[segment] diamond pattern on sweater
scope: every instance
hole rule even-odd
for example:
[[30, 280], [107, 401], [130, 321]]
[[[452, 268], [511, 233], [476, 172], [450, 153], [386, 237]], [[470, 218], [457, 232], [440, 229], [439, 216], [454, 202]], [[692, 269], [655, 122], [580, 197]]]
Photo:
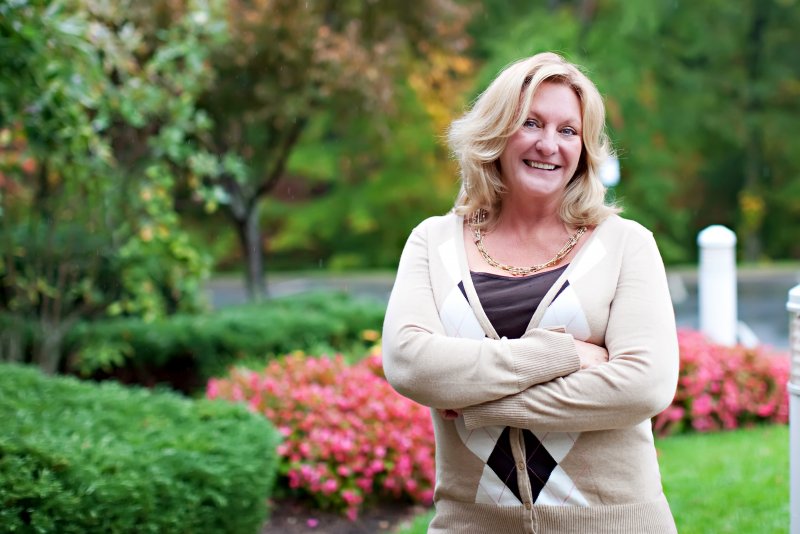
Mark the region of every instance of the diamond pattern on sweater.
[[[470, 431], [466, 430], [462, 417], [455, 419], [455, 426], [466, 447], [485, 463], [476, 493], [476, 502], [501, 506], [513, 506], [522, 504], [521, 492], [518, 483], [517, 468], [512, 452], [510, 438], [510, 428], [500, 426], [484, 427]], [[539, 436], [528, 430], [523, 430], [526, 452], [526, 466], [534, 502], [538, 504], [587, 506], [586, 501], [568, 475], [558, 464], [568, 453], [580, 434], [556, 433], [546, 433]], [[439, 246], [439, 253], [453, 281], [453, 287], [444, 300], [439, 313], [445, 332], [448, 336], [474, 339], [482, 339], [486, 336], [471, 307], [458, 270], [457, 254], [454, 240], [450, 240]], [[545, 318], [567, 326], [567, 331], [579, 338], [588, 327], [581, 308], [567, 282], [547, 311]]]
[[[559, 465], [570, 451], [579, 437], [581, 433], [551, 432], [545, 433], [533, 433], [537, 440], [548, 453], [556, 465], [549, 474], [547, 480], [540, 490], [534, 502], [541, 505], [582, 506], [588, 506], [588, 502], [578, 489], [572, 479], [563, 468]], [[530, 463], [530, 452], [527, 448], [527, 441], [526, 448]]]
[[506, 427], [503, 431], [488, 459], [487, 464], [508, 489], [521, 502], [522, 500], [518, 484], [516, 462], [511, 448], [510, 437], [510, 428]]
[[558, 327], [564, 327], [566, 332], [570, 334], [575, 338], [584, 341], [588, 339], [590, 335], [590, 329], [585, 315], [576, 293], [572, 286], [568, 285], [562, 288], [557, 298], [552, 301], [545, 312], [539, 324], [541, 328]]
[[467, 300], [458, 287], [455, 284], [452, 289], [443, 302], [440, 312], [440, 316], [445, 332], [448, 336], [475, 339], [481, 339], [485, 337], [484, 332]]
[[547, 483], [551, 474], [558, 464], [538, 438], [529, 430], [522, 430], [526, 453], [526, 467], [528, 472], [533, 502], [535, 503], [539, 495]]
[[479, 482], [475, 502], [479, 504], [491, 504], [497, 506], [520, 506], [522, 502], [497, 475], [489, 465], [485, 465], [482, 476]]
[[[517, 487], [516, 492], [512, 491], [506, 483], [508, 473], [504, 474], [496, 472], [490, 465], [496, 462], [491, 459], [493, 455], [497, 456], [497, 444], [502, 441], [505, 431], [505, 443], [510, 445], [507, 427], [495, 426], [482, 427], [471, 431], [466, 429], [463, 417], [459, 417], [454, 421], [456, 429], [463, 443], [477, 457], [486, 464], [481, 477], [476, 497], [476, 503], [492, 504], [502, 506], [520, 505], [522, 501], [518, 498], [519, 492]], [[510, 460], [513, 466], [513, 455]], [[513, 479], [516, 486], [516, 475]], [[507, 453], [510, 457], [510, 447]], [[499, 456], [494, 459], [499, 461]], [[502, 450], [506, 446], [501, 446]]]
[[459, 417], [455, 421], [456, 428], [462, 441], [467, 447], [471, 451], [486, 464], [503, 432], [504, 427], [496, 426], [489, 426], [471, 430], [466, 429], [463, 417]]
[[551, 473], [547, 483], [539, 494], [538, 498], [535, 502], [539, 505], [564, 506], [589, 506], [589, 504], [566, 472], [558, 465]]
[[461, 276], [459, 270], [458, 256], [455, 239], [451, 238], [439, 245], [438, 250], [441, 261], [454, 284], [460, 282]]

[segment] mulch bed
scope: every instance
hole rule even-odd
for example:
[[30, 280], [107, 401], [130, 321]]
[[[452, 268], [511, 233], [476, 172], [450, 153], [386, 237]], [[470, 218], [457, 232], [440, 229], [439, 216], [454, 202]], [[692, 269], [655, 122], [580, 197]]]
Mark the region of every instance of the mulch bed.
[[401, 526], [410, 523], [414, 517], [425, 512], [427, 508], [406, 503], [383, 503], [362, 510], [356, 522], [350, 521], [346, 516], [311, 508], [307, 502], [289, 498], [273, 501], [270, 519], [263, 527], [262, 534], [358, 534], [393, 533]]

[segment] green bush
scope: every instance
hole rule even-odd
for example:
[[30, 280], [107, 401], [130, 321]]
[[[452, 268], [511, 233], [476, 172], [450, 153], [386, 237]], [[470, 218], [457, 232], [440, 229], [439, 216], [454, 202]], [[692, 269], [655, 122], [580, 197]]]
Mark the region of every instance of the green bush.
[[49, 377], [32, 368], [2, 363], [0, 375], [0, 532], [114, 533], [131, 532], [210, 533], [257, 533], [264, 520], [277, 465], [275, 451], [280, 437], [268, 422], [233, 404], [203, 400], [195, 401], [167, 392], [153, 392], [112, 383], [99, 384], [83, 382], [71, 377]]
[[365, 330], [380, 330], [385, 306], [370, 300], [356, 299], [340, 293], [315, 293], [271, 300], [258, 304], [230, 307], [211, 313], [199, 315], [177, 315], [151, 322], [130, 318], [80, 324], [71, 331], [65, 343], [68, 351], [68, 370], [97, 378], [114, 377], [124, 382], [150, 385], [165, 383], [180, 391], [192, 392], [203, 388], [208, 378], [224, 373], [229, 366], [253, 358], [261, 359], [298, 350], [315, 353], [352, 351], [362, 353], [367, 343], [361, 336]]

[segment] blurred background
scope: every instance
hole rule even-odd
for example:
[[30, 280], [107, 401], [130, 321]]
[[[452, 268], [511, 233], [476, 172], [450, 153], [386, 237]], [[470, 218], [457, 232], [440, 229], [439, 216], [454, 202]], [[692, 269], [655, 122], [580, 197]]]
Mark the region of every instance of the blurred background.
[[[446, 128], [507, 63], [540, 51], [555, 50], [584, 67], [606, 98], [608, 125], [620, 164], [620, 179], [608, 192], [624, 207], [624, 214], [654, 231], [668, 268], [689, 270], [697, 259], [696, 232], [710, 224], [723, 224], [737, 232], [740, 265], [795, 276], [800, 249], [800, 137], [795, 134], [800, 104], [800, 59], [795, 48], [800, 12], [794, 0], [738, 0], [624, 2], [620, 0], [421, 0], [412, 6], [392, 1], [170, 0], [135, 2], [128, 0], [14, 0], [0, 3], [0, 311], [8, 325], [34, 320], [45, 337], [43, 352], [55, 348], [78, 321], [133, 316], [149, 321], [177, 313], [192, 313], [286, 291], [287, 273], [323, 274], [357, 272], [368, 282], [375, 272], [392, 273], [409, 230], [424, 217], [448, 211], [457, 191], [457, 170], [443, 141]], [[21, 350], [19, 337], [8, 326], [1, 337], [6, 355]], [[774, 291], [783, 300], [787, 286]]]
[[[787, 291], [800, 280], [800, 53], [800, 7], [797, 0], [414, 0], [0, 0], [0, 421], [0, 531], [45, 532], [347, 532], [363, 504], [366, 532], [385, 531], [396, 519], [420, 515], [416, 532], [426, 531], [433, 480], [433, 441], [428, 410], [392, 393], [382, 376], [379, 329], [405, 237], [421, 219], [449, 211], [458, 189], [458, 172], [444, 142], [446, 130], [507, 63], [550, 49], [583, 66], [603, 94], [620, 173], [608, 191], [630, 217], [653, 231], [665, 261], [679, 327], [681, 371], [676, 399], [654, 422], [666, 491], [681, 532], [786, 532], [789, 504]], [[752, 346], [718, 347], [690, 329], [698, 328], [697, 232], [713, 223], [728, 226], [737, 236], [739, 318], [757, 338]], [[724, 430], [707, 437], [690, 433]]]

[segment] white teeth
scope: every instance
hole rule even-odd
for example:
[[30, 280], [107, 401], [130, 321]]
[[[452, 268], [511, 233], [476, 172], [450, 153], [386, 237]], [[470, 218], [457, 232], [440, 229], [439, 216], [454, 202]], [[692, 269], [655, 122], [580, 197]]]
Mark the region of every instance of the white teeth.
[[549, 164], [528, 160], [524, 160], [525, 164], [530, 167], [545, 170], [554, 170], [556, 167], [556, 165]]

